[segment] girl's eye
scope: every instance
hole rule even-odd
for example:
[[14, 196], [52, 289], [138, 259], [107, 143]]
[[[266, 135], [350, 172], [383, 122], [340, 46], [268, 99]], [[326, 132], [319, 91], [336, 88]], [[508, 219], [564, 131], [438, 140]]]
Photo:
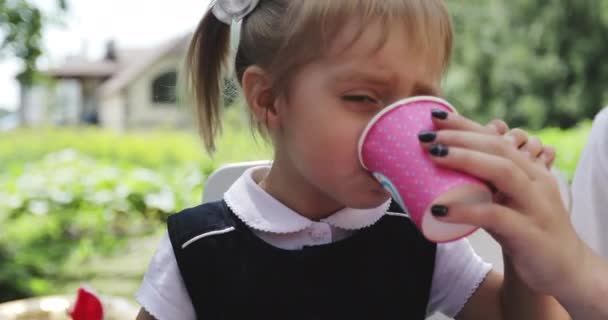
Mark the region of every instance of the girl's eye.
[[378, 102], [377, 100], [372, 97], [365, 95], [346, 95], [348, 96], [343, 96], [344, 101], [359, 103], [368, 103], [377, 104]]

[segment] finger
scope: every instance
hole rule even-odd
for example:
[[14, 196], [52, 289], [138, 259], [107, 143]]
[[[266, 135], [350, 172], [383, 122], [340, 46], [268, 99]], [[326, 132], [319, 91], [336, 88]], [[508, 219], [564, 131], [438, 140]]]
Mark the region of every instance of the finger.
[[520, 151], [521, 151], [530, 158], [536, 160], [538, 156], [539, 157], [543, 150], [543, 146], [541, 141], [539, 138], [535, 137], [529, 137], [527, 142], [521, 147], [520, 146]]
[[437, 144], [430, 145], [431, 160], [439, 166], [466, 173], [493, 184], [497, 189], [506, 194], [512, 199], [520, 199], [530, 194], [522, 191], [528, 189], [531, 181], [527, 174], [511, 160], [504, 157], [475, 150], [461, 148]]
[[508, 196], [501, 192], [498, 192], [493, 195], [493, 202], [499, 204], [504, 204], [509, 199]]
[[517, 128], [513, 129], [508, 132], [503, 136], [508, 140], [517, 148], [521, 147], [522, 146], [527, 142], [528, 138], [528, 134], [524, 130]]
[[438, 220], [448, 223], [473, 225], [482, 228], [492, 234], [492, 236], [501, 240], [508, 239], [519, 239], [521, 233], [528, 229], [530, 224], [527, 220], [525, 216], [507, 207], [494, 203], [455, 203], [448, 206], [437, 205], [433, 207], [432, 211], [441, 214], [435, 216]]
[[432, 116], [433, 122], [438, 129], [445, 129], [477, 132], [496, 135], [496, 130], [490, 127], [484, 126], [474, 121], [455, 113], [446, 112], [446, 111], [438, 109], [434, 109], [432, 112]]
[[501, 135], [503, 135], [509, 132], [509, 126], [502, 120], [498, 119], [494, 119], [487, 124], [486, 127], [490, 127], [488, 128], [495, 130], [496, 134]]
[[536, 161], [542, 164], [546, 167], [550, 169], [553, 165], [556, 158], [556, 153], [555, 149], [551, 146], [544, 146], [540, 155], [538, 156]]
[[[502, 136], [484, 134], [467, 131], [442, 130], [436, 133], [433, 143], [438, 144], [446, 145], [450, 147], [456, 147], [468, 149], [501, 157], [510, 160], [518, 167], [525, 172], [530, 179], [536, 179], [539, 169], [533, 160], [527, 157], [519, 151], [511, 144], [505, 140]], [[501, 188], [497, 186], [499, 190]]]

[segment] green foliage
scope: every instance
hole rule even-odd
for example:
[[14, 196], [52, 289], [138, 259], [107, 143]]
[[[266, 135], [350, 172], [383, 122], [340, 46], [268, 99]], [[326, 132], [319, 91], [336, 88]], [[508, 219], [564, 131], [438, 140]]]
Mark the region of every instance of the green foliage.
[[91, 128], [71, 129], [22, 130], [0, 135], [0, 301], [35, 295], [56, 293], [59, 284], [73, 278], [75, 270], [94, 255], [109, 253], [123, 247], [126, 240], [147, 235], [163, 227], [164, 221], [169, 214], [200, 203], [205, 177], [221, 164], [246, 160], [269, 159], [272, 154], [267, 146], [253, 142], [246, 122], [235, 108], [228, 118], [226, 131], [218, 143], [218, 152], [213, 159], [204, 155], [195, 136], [184, 132], [158, 132], [115, 134]]
[[608, 65], [601, 63], [608, 49], [608, 1], [570, 0], [531, 1], [527, 0], [506, 1], [502, 0], [470, 0], [466, 1], [449, 1], [448, 4], [453, 14], [456, 31], [456, 45], [454, 59], [445, 84], [446, 96], [465, 114], [481, 121], [499, 118], [506, 120], [510, 125], [538, 129], [548, 126], [566, 128], [576, 125], [581, 119], [591, 119], [608, 101], [608, 93], [605, 89], [608, 82]]
[[[39, 8], [30, 1], [22, 0], [0, 0], [0, 58], [7, 53], [16, 57], [21, 60], [23, 64], [23, 68], [17, 79], [22, 83], [28, 85], [33, 83], [37, 74], [36, 63], [42, 53], [41, 48], [42, 42], [41, 33], [44, 25], [47, 21]], [[57, 6], [64, 10], [68, 7], [66, 0], [57, 0]]]
[[83, 154], [92, 157], [101, 162], [128, 168], [138, 166], [156, 169], [174, 166], [185, 163], [195, 163], [207, 171], [213, 169], [217, 163], [223, 163], [256, 158], [261, 154], [269, 154], [269, 146], [262, 141], [256, 141], [252, 139], [245, 115], [239, 112], [239, 108], [231, 108], [226, 117], [226, 129], [218, 142], [218, 151], [211, 157], [203, 153], [201, 144], [195, 134], [188, 132], [160, 131], [122, 134], [118, 133], [104, 132], [95, 128], [62, 129], [52, 128], [31, 130], [27, 129], [20, 129], [4, 133], [0, 138], [0, 172], [8, 170], [18, 171], [23, 168], [23, 164], [34, 159], [40, 159], [49, 153], [60, 151], [66, 149], [74, 149]]
[[[0, 249], [7, 257], [0, 266], [0, 284], [12, 283], [17, 291], [27, 295], [47, 293], [53, 286], [51, 281], [61, 273], [64, 261], [81, 262], [94, 252], [106, 253], [120, 245], [124, 239], [152, 232], [172, 212], [194, 204], [200, 199], [204, 176], [197, 165], [184, 163], [177, 167], [156, 172], [146, 168], [123, 168], [98, 162], [73, 150], [69, 149], [47, 155], [41, 159], [29, 162], [17, 176], [9, 175], [0, 175], [0, 212], [2, 228], [0, 235]], [[0, 298], [15, 298], [1, 294], [10, 294], [12, 290], [1, 290]], [[13, 277], [17, 269], [23, 276]], [[31, 279], [36, 279], [36, 286], [31, 286]]]
[[554, 166], [561, 171], [571, 180], [573, 176], [580, 157], [585, 146], [585, 142], [589, 133], [591, 126], [591, 121], [586, 121], [571, 129], [567, 130], [562, 130], [558, 128], [550, 128], [544, 129], [534, 134], [538, 136], [545, 145], [550, 145], [556, 148], [557, 156]]

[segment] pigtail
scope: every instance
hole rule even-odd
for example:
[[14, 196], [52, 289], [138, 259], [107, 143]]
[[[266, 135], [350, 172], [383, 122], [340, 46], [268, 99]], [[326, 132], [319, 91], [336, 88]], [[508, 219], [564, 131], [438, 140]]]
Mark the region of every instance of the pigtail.
[[230, 26], [217, 19], [210, 9], [198, 26], [191, 41], [186, 59], [188, 92], [192, 92], [198, 123], [199, 133], [203, 139], [206, 150], [211, 154], [215, 151], [215, 140], [222, 130], [221, 118], [223, 98], [222, 92], [223, 72], [230, 52]]

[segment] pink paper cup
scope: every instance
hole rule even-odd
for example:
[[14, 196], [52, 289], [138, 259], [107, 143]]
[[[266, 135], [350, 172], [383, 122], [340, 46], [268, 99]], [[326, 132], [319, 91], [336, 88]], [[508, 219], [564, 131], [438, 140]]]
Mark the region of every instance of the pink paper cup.
[[440, 109], [450, 112], [457, 112], [447, 101], [434, 97], [421, 96], [401, 100], [387, 107], [372, 119], [359, 140], [359, 156], [362, 166], [371, 172], [378, 181], [391, 193], [393, 200], [397, 202], [411, 218], [426, 238], [435, 242], [449, 242], [465, 237], [477, 230], [474, 226], [458, 224], [449, 224], [436, 219], [430, 211], [433, 204], [447, 205], [459, 202], [491, 202], [492, 194], [486, 184], [471, 176], [460, 172], [439, 167], [432, 162], [428, 151], [424, 149], [417, 136], [420, 132], [426, 130], [437, 131], [432, 121], [431, 110]]

